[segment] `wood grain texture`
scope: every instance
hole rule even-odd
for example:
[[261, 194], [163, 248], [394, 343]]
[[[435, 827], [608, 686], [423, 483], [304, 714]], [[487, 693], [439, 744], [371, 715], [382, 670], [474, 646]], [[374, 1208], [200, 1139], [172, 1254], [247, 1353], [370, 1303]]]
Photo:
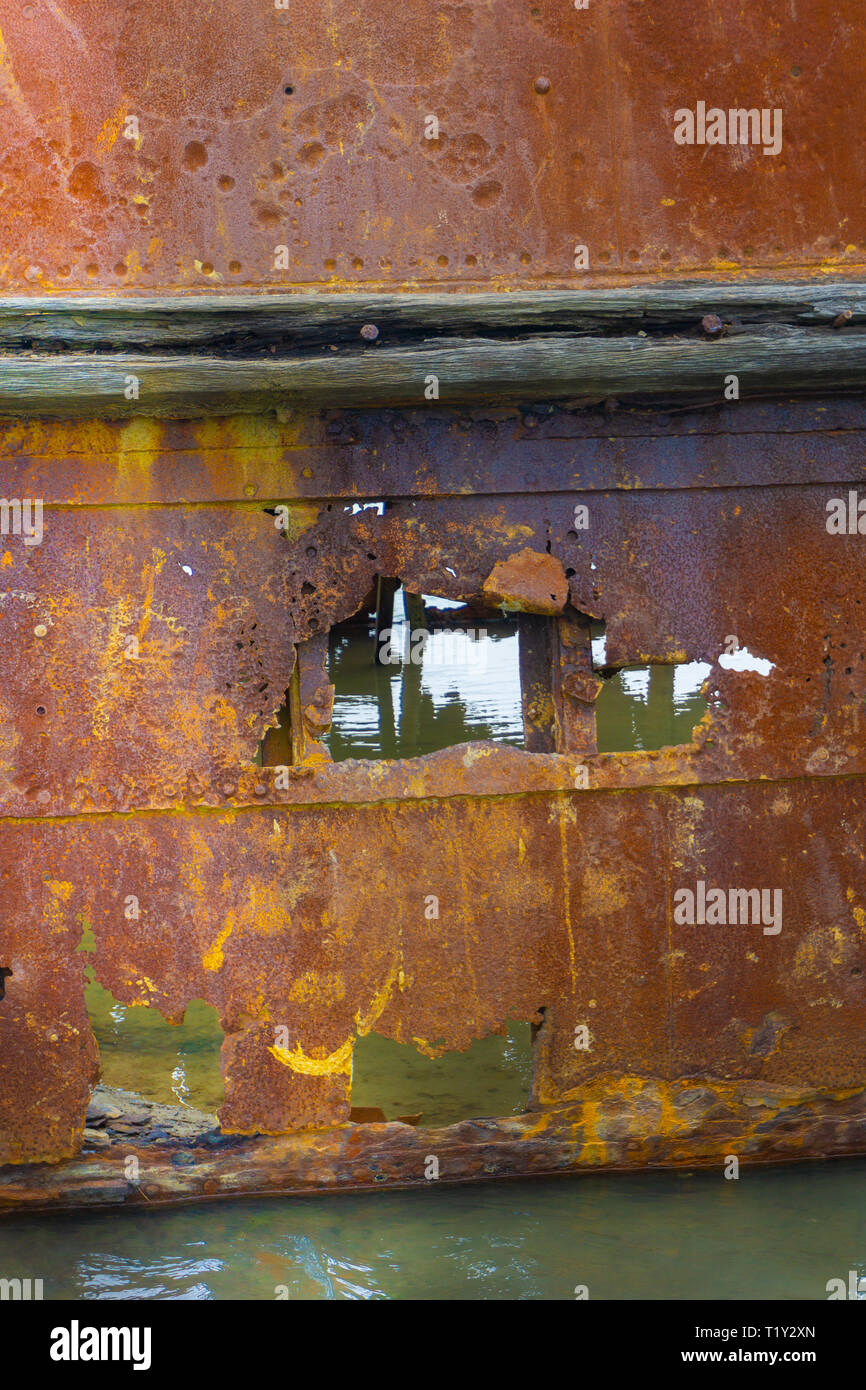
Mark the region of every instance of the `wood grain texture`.
[[840, 313], [851, 310], [850, 327], [866, 322], [866, 284], [861, 281], [818, 281], [796, 283], [703, 281], [595, 291], [536, 291], [505, 293], [311, 293], [136, 297], [80, 296], [0, 297], [0, 346], [51, 343], [60, 346], [175, 347], [212, 344], [239, 336], [254, 342], [299, 341], [360, 342], [360, 328], [373, 322], [383, 334], [420, 337], [453, 332], [547, 333], [559, 329], [584, 332], [619, 331], [647, 325], [697, 328], [702, 315], [712, 312], [744, 323], [831, 324]]
[[8, 355], [0, 360], [0, 417], [122, 418], [134, 415], [176, 418], [280, 411], [293, 408], [424, 407], [426, 387], [435, 376], [440, 404], [507, 403], [538, 400], [597, 401], [601, 399], [708, 394], [722, 401], [726, 377], [737, 374], [741, 396], [792, 391], [853, 389], [866, 382], [866, 334], [817, 329], [745, 334], [713, 343], [675, 339], [546, 336], [503, 343], [477, 340], [464, 343], [271, 358], [224, 358], [186, 353], [173, 355], [119, 354]]
[[[54, 418], [147, 416], [178, 418], [310, 408], [413, 407], [434, 400], [454, 405], [549, 400], [655, 399], [688, 394], [723, 398], [726, 377], [737, 375], [740, 396], [817, 390], [823, 392], [857, 389], [866, 379], [866, 284], [842, 281], [831, 285], [671, 285], [596, 293], [546, 292], [493, 295], [296, 295], [137, 299], [0, 300], [0, 416]], [[701, 319], [715, 313], [725, 330], [711, 341], [703, 334]]]

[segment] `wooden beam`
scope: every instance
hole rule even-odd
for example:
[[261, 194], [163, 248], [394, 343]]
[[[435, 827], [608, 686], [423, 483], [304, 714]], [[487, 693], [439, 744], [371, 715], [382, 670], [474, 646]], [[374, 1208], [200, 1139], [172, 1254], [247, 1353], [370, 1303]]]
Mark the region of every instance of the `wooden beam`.
[[369, 324], [378, 330], [377, 344], [455, 333], [500, 334], [618, 331], [655, 326], [698, 328], [701, 318], [712, 312], [744, 326], [778, 323], [800, 326], [829, 325], [841, 314], [851, 312], [850, 327], [866, 324], [866, 282], [823, 279], [789, 283], [750, 281], [723, 283], [713, 280], [637, 285], [620, 289], [531, 291], [508, 293], [374, 294], [318, 291], [283, 294], [138, 297], [76, 296], [0, 297], [0, 347], [48, 345], [71, 350], [86, 347], [101, 349], [211, 347], [224, 343], [244, 348], [274, 344], [290, 347], [302, 343], [362, 345], [361, 328]]
[[428, 407], [434, 400], [444, 405], [507, 404], [543, 400], [569, 400], [577, 403], [613, 399], [708, 395], [722, 401], [726, 377], [737, 375], [740, 395], [852, 389], [866, 385], [866, 332], [817, 327], [789, 328], [774, 326], [710, 342], [679, 337], [601, 337], [543, 336], [502, 342], [476, 339], [403, 348], [273, 357], [226, 358], [189, 354], [0, 355], [0, 416], [32, 418], [125, 418], [135, 415], [177, 418], [324, 408]]

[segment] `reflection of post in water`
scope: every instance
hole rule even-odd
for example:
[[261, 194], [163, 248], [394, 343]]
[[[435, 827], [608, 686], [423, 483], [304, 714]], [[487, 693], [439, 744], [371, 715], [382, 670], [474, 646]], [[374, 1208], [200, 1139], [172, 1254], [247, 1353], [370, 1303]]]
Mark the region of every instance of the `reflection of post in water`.
[[418, 594], [411, 594], [404, 590], [403, 594], [405, 606], [406, 619], [409, 625], [411, 635], [420, 630], [429, 631], [429, 626], [426, 607], [423, 596]]
[[651, 666], [648, 695], [649, 711], [654, 741], [651, 746], [658, 748], [675, 744], [680, 741], [675, 726], [674, 693], [674, 664], [664, 664]]
[[[395, 760], [399, 755], [391, 680], [392, 676], [392, 666], [377, 664], [374, 668], [374, 679], [377, 690], [380, 747], [382, 757]], [[403, 703], [401, 704], [401, 738], [402, 734]], [[405, 692], [403, 699], [405, 703]]]
[[[355, 618], [331, 630], [329, 676], [336, 688], [335, 716], [327, 742], [335, 761], [351, 757], [396, 759], [420, 756], [456, 744], [494, 738], [492, 722], [480, 715], [479, 702], [497, 713], [497, 682], [478, 681], [479, 652], [468, 650], [463, 634], [469, 629], [478, 631], [480, 614], [463, 610], [442, 612], [425, 604], [423, 596], [404, 593], [406, 620], [402, 614], [393, 582], [378, 580]], [[479, 624], [485, 633], [480, 645], [499, 642], [514, 634], [515, 623], [484, 614]], [[392, 643], [382, 642], [382, 636], [396, 620]], [[426, 656], [417, 636], [420, 630], [426, 639]], [[399, 696], [394, 693], [399, 678]]]
[[[425, 721], [427, 725], [436, 717], [429, 697], [424, 700], [422, 696], [423, 646], [411, 640], [408, 649], [403, 653], [399, 745], [399, 757], [411, 757], [423, 752], [421, 731], [422, 723], [421, 717], [422, 703], [430, 706]], [[410, 627], [410, 638], [415, 634]], [[407, 601], [407, 617], [410, 610]], [[412, 660], [414, 652], [416, 659]]]
[[379, 666], [387, 664], [383, 652], [383, 645], [388, 648], [390, 643], [383, 643], [383, 635], [386, 631], [393, 637], [394, 605], [394, 598], [399, 581], [378, 575], [376, 589], [376, 600], [374, 647], [374, 662]]
[[633, 751], [642, 749], [644, 745], [638, 725], [641, 702], [627, 692], [622, 670], [606, 679], [596, 705], [597, 745], [599, 752]]
[[[423, 595], [409, 593], [404, 589], [403, 596], [407, 629], [401, 655], [403, 659], [399, 732], [399, 757], [412, 757], [423, 751], [421, 728], [423, 653], [427, 638], [420, 644], [416, 639], [416, 632], [428, 633], [429, 628]], [[427, 716], [433, 718], [432, 708]]]

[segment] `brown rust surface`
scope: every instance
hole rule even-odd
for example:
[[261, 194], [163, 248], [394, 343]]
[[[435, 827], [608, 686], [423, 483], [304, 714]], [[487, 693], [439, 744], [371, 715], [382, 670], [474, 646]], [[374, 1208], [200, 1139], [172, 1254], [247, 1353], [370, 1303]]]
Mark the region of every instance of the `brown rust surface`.
[[[402, 1123], [351, 1123], [277, 1137], [241, 1138], [219, 1134], [212, 1117], [186, 1108], [150, 1105], [120, 1092], [107, 1093], [116, 1117], [88, 1135], [81, 1156], [55, 1165], [27, 1164], [0, 1170], [0, 1216], [24, 1210], [54, 1210], [139, 1204], [145, 1208], [232, 1196], [370, 1191], [414, 1186], [424, 1181], [431, 1154], [438, 1158], [439, 1182], [447, 1185], [512, 1177], [552, 1176], [608, 1169], [721, 1167], [735, 1153], [745, 1163], [787, 1163], [809, 1156], [835, 1157], [861, 1153], [866, 1135], [863, 1091], [801, 1088], [768, 1083], [662, 1081], [626, 1076], [583, 1086], [572, 1102], [511, 1118], [465, 1121], [440, 1129], [421, 1129]], [[130, 1175], [130, 1158], [137, 1160], [137, 1178]]]
[[[0, 5], [0, 94], [4, 115], [0, 283], [7, 291], [267, 289], [306, 285], [461, 286], [574, 285], [680, 273], [819, 272], [864, 264], [863, 151], [856, 94], [865, 78], [860, 0], [815, 1], [805, 8], [744, 6], [737, 0], [667, 0], [662, 8], [632, 0], [594, 0], [582, 11], [560, 0], [476, 5], [412, 0], [387, 10], [376, 0], [329, 6], [298, 0], [282, 11], [269, 0], [226, 0], [187, 7], [170, 0], [36, 0]], [[707, 106], [779, 109], [783, 114], [783, 148], [768, 158], [759, 146], [682, 146], [674, 142], [675, 111]], [[573, 268], [578, 244], [589, 249], [589, 273]], [[430, 116], [439, 120], [438, 139], [426, 139]], [[287, 248], [288, 266], [278, 269], [277, 247]]]
[[[155, 426], [145, 440], [121, 427], [24, 427], [3, 431], [10, 478], [23, 496], [46, 490], [42, 545], [8, 535], [0, 548], [0, 634], [4, 655], [0, 771], [0, 967], [11, 970], [0, 1005], [0, 1155], [5, 1163], [67, 1158], [77, 1151], [96, 1055], [83, 1007], [82, 926], [93, 926], [95, 977], [123, 1003], [155, 1007], [176, 1022], [198, 997], [217, 1007], [225, 1035], [223, 1128], [245, 1134], [341, 1124], [349, 1117], [353, 1040], [372, 1030], [438, 1056], [521, 1018], [537, 1025], [529, 1120], [515, 1122], [496, 1173], [529, 1171], [518, 1154], [531, 1136], [539, 1172], [571, 1163], [685, 1161], [738, 1138], [764, 1156], [784, 1139], [786, 1122], [745, 1125], [751, 1086], [783, 1087], [793, 1107], [827, 1096], [798, 1128], [797, 1153], [856, 1150], [859, 1132], [837, 1123], [840, 1096], [856, 1110], [866, 1082], [864, 738], [866, 582], [861, 537], [828, 534], [825, 502], [862, 482], [862, 412], [856, 402], [648, 417], [631, 411], [607, 421], [567, 412], [348, 420], [351, 444], [321, 421], [238, 424], [203, 450], [203, 426]], [[570, 604], [560, 619], [521, 614], [527, 750], [473, 743], [405, 762], [330, 762], [320, 741], [331, 711], [324, 659], [327, 630], [358, 611], [379, 575], [401, 579], [409, 591], [483, 603], [485, 578], [529, 550], [568, 576]], [[687, 746], [652, 753], [596, 753], [588, 616], [605, 621], [608, 664], [707, 660], [709, 713]], [[701, 880], [723, 887], [780, 887], [784, 898], [783, 928], [677, 926], [673, 894]], [[390, 501], [384, 515], [346, 510], [346, 448]], [[677, 1145], [664, 1140], [672, 1085], [706, 1091]], [[722, 669], [717, 661], [729, 635], [774, 665], [768, 676]], [[469, 481], [447, 496], [471, 441], [480, 441]], [[607, 1150], [618, 1124], [636, 1149]], [[281, 755], [253, 761], [266, 732]], [[97, 438], [101, 445], [87, 469], [73, 465]], [[575, 504], [588, 507], [589, 528], [574, 530]], [[316, 497], [302, 471], [314, 453]], [[590, 1030], [591, 1049], [574, 1047], [579, 1027]], [[439, 919], [424, 915], [429, 894], [438, 898]], [[276, 727], [288, 691], [288, 727]], [[613, 1129], [587, 1131], [610, 1113]]]

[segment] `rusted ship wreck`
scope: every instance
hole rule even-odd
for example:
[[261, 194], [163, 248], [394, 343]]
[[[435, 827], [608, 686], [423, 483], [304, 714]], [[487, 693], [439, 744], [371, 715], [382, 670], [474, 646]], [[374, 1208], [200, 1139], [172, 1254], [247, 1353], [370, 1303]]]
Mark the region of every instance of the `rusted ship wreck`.
[[[866, 406], [866, 216], [857, 105], [866, 49], [856, 0], [775, 17], [722, 0], [513, 4], [380, 7], [235, 0], [203, 12], [160, 0], [4, 8], [0, 60], [4, 125], [0, 323], [0, 645], [0, 1211], [429, 1183], [432, 1156], [441, 1182], [619, 1168], [780, 1161], [866, 1152]], [[404, 762], [331, 761], [327, 636], [385, 582], [519, 613], [525, 748], [472, 743]], [[525, 1114], [431, 1128], [351, 1118], [352, 1046], [372, 1030], [436, 1056], [503, 1028], [508, 1018], [533, 1023], [533, 1080]], [[219, 1009], [225, 1094], [217, 1128], [133, 1102], [103, 1106], [99, 1147], [82, 1139], [99, 1061], [84, 1002], [85, 963], [117, 999], [179, 1021], [194, 998]], [[605, 624], [606, 668], [707, 661], [707, 711], [689, 744], [643, 753], [597, 752], [591, 623]], [[719, 665], [732, 640], [770, 665], [767, 675]]]

